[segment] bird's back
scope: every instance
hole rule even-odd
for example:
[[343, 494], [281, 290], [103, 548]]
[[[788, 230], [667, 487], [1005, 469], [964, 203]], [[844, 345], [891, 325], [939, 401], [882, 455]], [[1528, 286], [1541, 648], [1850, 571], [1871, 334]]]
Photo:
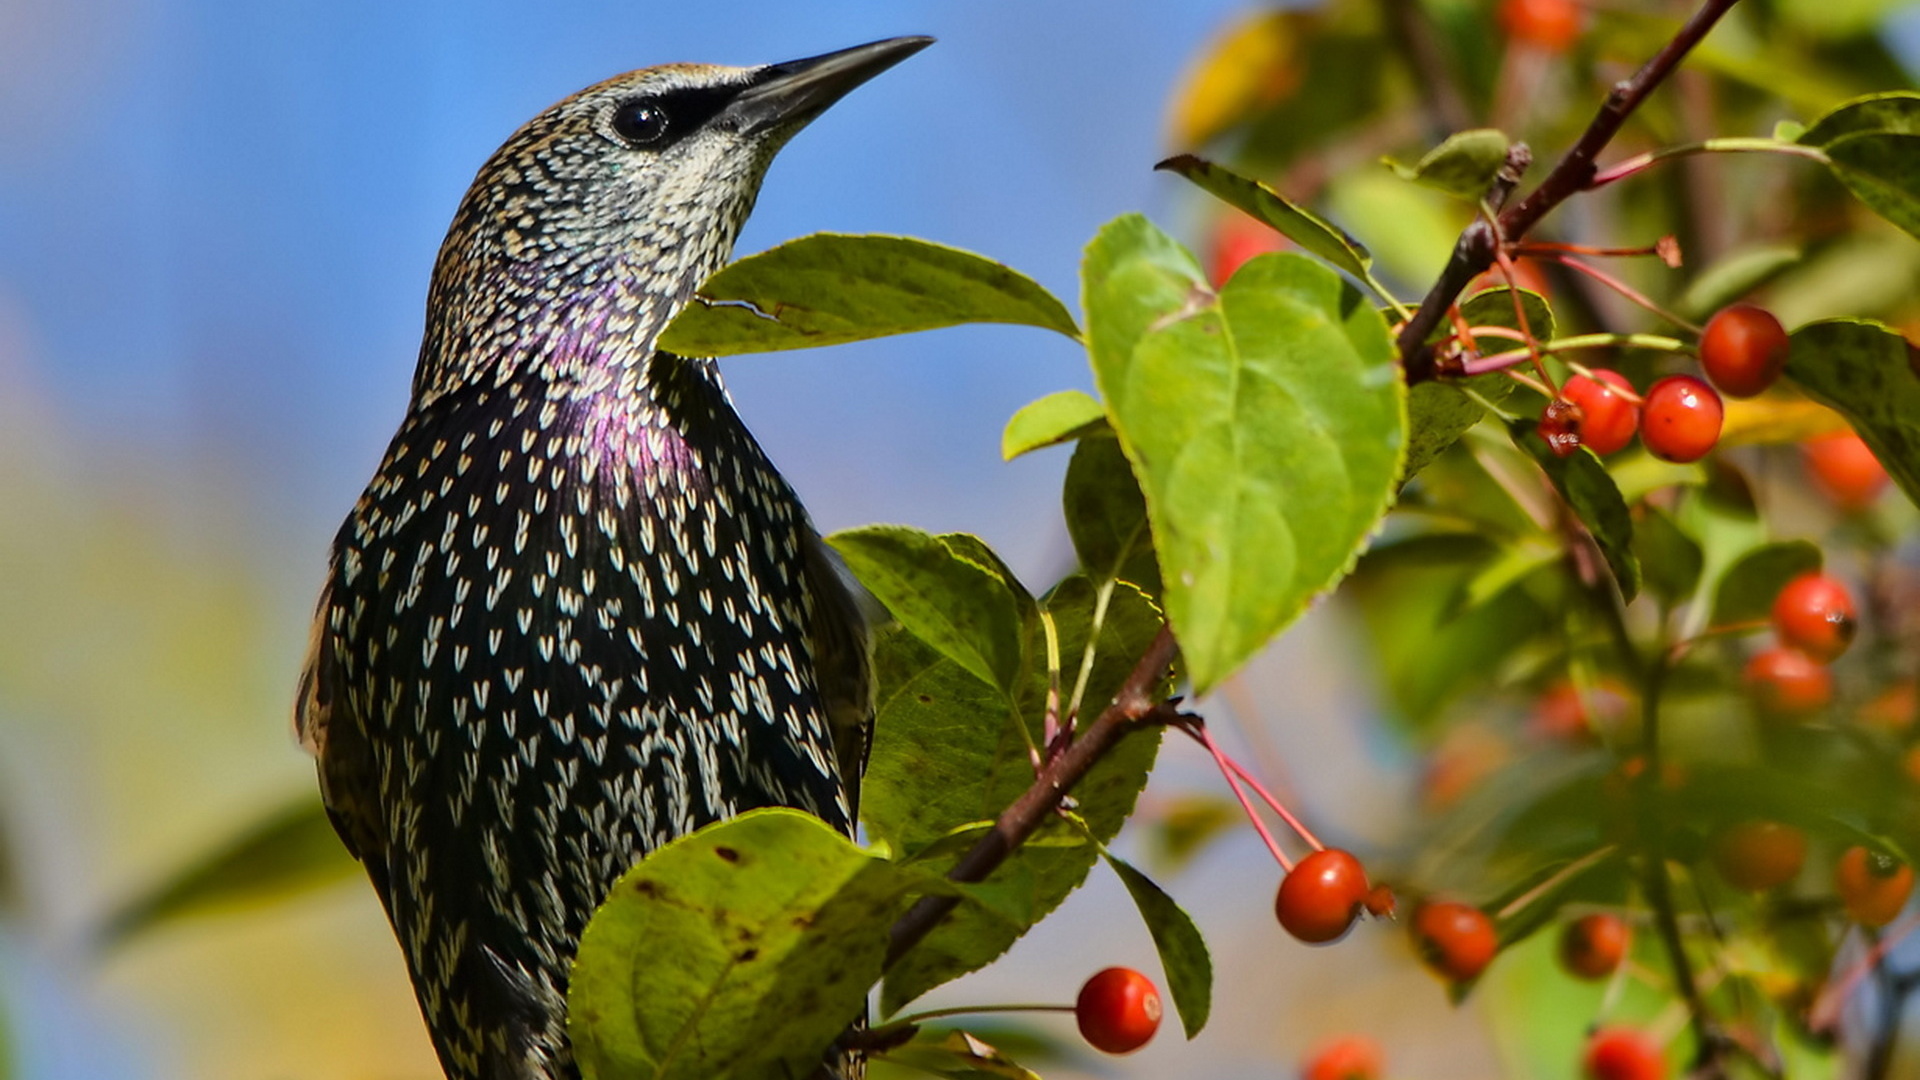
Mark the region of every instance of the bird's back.
[[[658, 844], [755, 806], [803, 808], [846, 830], [851, 817], [826, 706], [816, 682], [808, 527], [797, 501], [737, 419], [704, 364], [661, 355], [649, 362], [643, 405], [548, 395], [548, 388], [512, 384], [469, 400], [441, 400], [409, 419], [339, 538], [325, 610], [321, 661], [331, 693], [330, 735], [350, 716], [359, 737], [329, 742], [321, 769], [344, 780], [335, 812], [365, 818], [345, 826], [378, 881], [450, 1072], [488, 1077], [485, 1060], [560, 1042], [566, 969], [586, 919], [621, 872]], [[475, 1032], [498, 1033], [490, 1049]]]

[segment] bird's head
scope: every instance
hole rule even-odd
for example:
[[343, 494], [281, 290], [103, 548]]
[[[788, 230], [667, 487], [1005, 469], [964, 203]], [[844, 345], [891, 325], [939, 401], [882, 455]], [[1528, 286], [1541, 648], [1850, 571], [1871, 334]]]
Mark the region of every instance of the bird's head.
[[[498, 347], [514, 345], [487, 333], [513, 310], [559, 312], [618, 291], [647, 309], [614, 316], [658, 325], [631, 327], [649, 338], [703, 279], [726, 261], [771, 159], [789, 138], [850, 90], [932, 42], [928, 37], [899, 37], [802, 60], [749, 68], [669, 63], [608, 79], [555, 104], [522, 127], [485, 163], [465, 197], [440, 253], [429, 308], [428, 366], [499, 362]], [[421, 374], [431, 383], [442, 382], [423, 366]]]

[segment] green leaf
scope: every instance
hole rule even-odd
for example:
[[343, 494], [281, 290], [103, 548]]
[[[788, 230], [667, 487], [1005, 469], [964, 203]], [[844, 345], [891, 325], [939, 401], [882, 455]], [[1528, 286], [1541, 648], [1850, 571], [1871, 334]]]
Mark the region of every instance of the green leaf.
[[1627, 505], [1605, 466], [1591, 450], [1579, 446], [1571, 456], [1560, 458], [1535, 433], [1536, 425], [1527, 420], [1513, 424], [1513, 440], [1530, 453], [1595, 540], [1627, 601], [1632, 601], [1640, 588], [1640, 566], [1632, 550], [1633, 524]]
[[1903, 134], [1920, 134], [1920, 93], [1909, 91], [1894, 91], [1856, 97], [1834, 108], [1813, 122], [1796, 140], [1801, 144], [1824, 148], [1848, 136], [1876, 132]]
[[1425, 155], [1412, 167], [1389, 161], [1389, 165], [1404, 178], [1476, 204], [1485, 196], [1505, 163], [1510, 144], [1508, 137], [1498, 129], [1482, 128], [1455, 133]]
[[1868, 320], [1824, 320], [1803, 326], [1791, 335], [1791, 352], [1786, 371], [1809, 395], [1842, 413], [1910, 499], [1920, 503], [1920, 373], [1920, 355], [1906, 339], [1882, 325]]
[[[877, 714], [873, 747], [863, 787], [862, 812], [870, 836], [909, 856], [947, 845], [953, 829], [997, 816], [1034, 783], [1030, 749], [1041, 739], [1048, 680], [1038, 618], [1028, 624], [1030, 664], [1013, 696], [983, 681], [900, 628], [882, 632], [876, 644]], [[1003, 952], [1083, 881], [1098, 854], [1076, 831], [1055, 826], [1052, 833], [1015, 851], [984, 885], [963, 890], [961, 907], [888, 971], [881, 1004], [890, 1013], [932, 987], [985, 965]], [[1072, 794], [1089, 832], [1102, 844], [1114, 835], [1131, 811], [1157, 750], [1161, 731], [1155, 727], [1129, 734], [1077, 785]], [[1109, 593], [1084, 697], [1091, 709], [1111, 699], [1161, 625], [1158, 611], [1133, 587], [1116, 583]], [[1069, 687], [1086, 649], [1100, 592], [1086, 577], [1074, 574], [1055, 587], [1042, 602], [1054, 620]], [[926, 860], [941, 871], [957, 857], [956, 843], [944, 860]]]
[[[1522, 330], [1513, 295], [1517, 291], [1519, 298], [1519, 308], [1526, 318], [1526, 328], [1539, 341], [1550, 341], [1556, 333], [1555, 320], [1550, 306], [1541, 294], [1527, 289], [1512, 290], [1504, 285], [1476, 292], [1461, 303], [1461, 314], [1468, 324], [1475, 327], [1488, 326]], [[1433, 341], [1451, 332], [1451, 328], [1443, 323], [1428, 340]], [[1491, 349], [1483, 347], [1483, 351], [1506, 351], [1504, 347]]]
[[1212, 983], [1212, 965], [1204, 939], [1190, 917], [1155, 882], [1123, 860], [1107, 853], [1106, 860], [1126, 886], [1148, 928], [1160, 957], [1170, 993], [1187, 1038], [1191, 1040], [1204, 1028], [1210, 1011]]
[[1089, 247], [1083, 268], [1090, 357], [1114, 425], [1145, 493], [1164, 583], [1166, 604], [1197, 692], [1212, 688], [1300, 614], [1309, 600], [1343, 577], [1390, 503], [1405, 452], [1405, 390], [1385, 323], [1356, 289], [1323, 267], [1298, 255], [1267, 255], [1250, 260], [1218, 294], [1208, 289], [1192, 256], [1141, 216], [1128, 215], [1108, 225]]
[[664, 845], [625, 873], [587, 926], [570, 977], [568, 1030], [585, 1080], [712, 1078], [783, 1080], [812, 1073], [835, 1038], [864, 1011], [867, 992], [881, 972], [889, 927], [922, 877], [862, 850], [819, 820], [796, 810], [756, 809]]
[[1136, 586], [1149, 596], [1158, 596], [1162, 587], [1144, 498], [1117, 439], [1082, 439], [1071, 458], [1063, 487], [1063, 508], [1067, 528], [1082, 567], [1096, 581], [1116, 578]]
[[876, 1056], [876, 1060], [891, 1062], [928, 1074], [960, 1080], [1041, 1080], [1038, 1075], [1012, 1061], [990, 1044], [967, 1032], [941, 1029], [918, 1037], [902, 1046], [890, 1049]]
[[1831, 170], [1854, 195], [1876, 212], [1911, 235], [1920, 237], [1920, 134], [1869, 132], [1841, 138], [1825, 147]]
[[999, 687], [1011, 687], [1021, 662], [1020, 599], [1000, 572], [958, 552], [941, 538], [909, 527], [876, 525], [838, 532], [827, 538], [857, 578], [894, 616], [920, 639], [982, 680]]
[[1466, 392], [1469, 388], [1482, 399], [1499, 405], [1513, 392], [1516, 384], [1502, 373], [1495, 372], [1463, 380], [1428, 380], [1413, 387], [1408, 394], [1409, 431], [1407, 458], [1402, 482], [1415, 476], [1484, 417], [1487, 409]]
[[1471, 686], [1479, 686], [1517, 651], [1556, 626], [1555, 607], [1526, 588], [1506, 588], [1478, 606], [1463, 606], [1459, 599], [1468, 582], [1503, 553], [1501, 547], [1478, 535], [1454, 533], [1419, 536], [1368, 552], [1340, 596], [1359, 605], [1378, 671], [1398, 719], [1417, 729], [1435, 722], [1444, 706]]
[[1078, 338], [1078, 328], [1061, 302], [1032, 280], [996, 262], [962, 250], [908, 237], [819, 233], [799, 238], [730, 264], [704, 282], [695, 297], [658, 338], [658, 347], [685, 356], [705, 357], [823, 346], [970, 323], [1004, 323], [1036, 326]]
[[1364, 245], [1337, 226], [1293, 202], [1260, 181], [1244, 177], [1224, 167], [1187, 153], [1158, 162], [1154, 169], [1176, 172], [1216, 197], [1274, 228], [1303, 248], [1361, 280], [1368, 281], [1371, 256]]
[[1145, 810], [1133, 820], [1133, 828], [1145, 830], [1144, 840], [1150, 854], [1149, 862], [1162, 872], [1173, 873], [1183, 868], [1207, 845], [1245, 823], [1244, 813], [1236, 802], [1226, 798], [1203, 794], [1189, 794], [1156, 801], [1151, 812]]
[[357, 877], [357, 865], [343, 846], [317, 797], [307, 794], [257, 820], [245, 830], [171, 874], [168, 878], [122, 905], [103, 925], [99, 936], [109, 947], [179, 918], [277, 898]]
[[[1411, 479], [1484, 417], [1486, 409], [1464, 390], [1470, 390], [1480, 399], [1497, 406], [1508, 400], [1517, 385], [1504, 374], [1495, 372], [1466, 379], [1429, 380], [1413, 387], [1409, 395], [1409, 451], [1403, 479]], [[1461, 313], [1468, 325], [1520, 329], [1520, 315], [1516, 313], [1515, 290], [1503, 286], [1479, 291], [1461, 303]], [[1551, 340], [1555, 326], [1553, 314], [1544, 297], [1532, 290], [1516, 290], [1530, 331], [1539, 341]], [[1450, 322], [1444, 322], [1427, 337], [1430, 344], [1454, 333]], [[1506, 347], [1491, 339], [1482, 344], [1482, 352], [1499, 351]]]
[[1642, 567], [1644, 582], [1669, 607], [1684, 602], [1697, 590], [1705, 558], [1699, 545], [1681, 529], [1666, 512], [1648, 503], [1639, 507], [1633, 534], [1632, 548]]
[[1805, 253], [1796, 245], [1768, 245], [1742, 250], [1719, 260], [1704, 269], [1689, 285], [1678, 302], [1678, 311], [1689, 318], [1703, 319], [1769, 283], [1802, 262]]
[[1003, 460], [1010, 460], [1033, 450], [1081, 438], [1106, 429], [1105, 411], [1097, 400], [1082, 391], [1068, 390], [1048, 395], [1024, 406], [1010, 419], [1003, 433], [1002, 444]]
[[1676, 509], [1675, 523], [1699, 544], [1703, 559], [1698, 591], [1689, 607], [1688, 617], [1678, 636], [1683, 639], [1697, 635], [1708, 628], [1712, 599], [1726, 573], [1747, 552], [1766, 543], [1766, 529], [1760, 519], [1750, 486], [1739, 472], [1722, 460], [1710, 460], [1705, 484], [1689, 490]]
[[1775, 598], [1787, 582], [1803, 573], [1819, 570], [1823, 563], [1823, 551], [1815, 544], [1801, 539], [1765, 544], [1748, 551], [1735, 561], [1720, 580], [1715, 594], [1710, 625], [1715, 627], [1766, 619]]

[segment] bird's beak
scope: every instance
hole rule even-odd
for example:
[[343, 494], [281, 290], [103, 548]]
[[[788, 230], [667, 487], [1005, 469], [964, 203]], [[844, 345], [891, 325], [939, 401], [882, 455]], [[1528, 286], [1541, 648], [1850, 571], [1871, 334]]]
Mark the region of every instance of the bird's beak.
[[812, 120], [851, 90], [933, 42], [933, 37], [909, 36], [884, 40], [805, 59], [769, 65], [756, 70], [749, 86], [729, 104], [722, 115], [739, 131], [747, 134], [784, 127], [791, 133]]

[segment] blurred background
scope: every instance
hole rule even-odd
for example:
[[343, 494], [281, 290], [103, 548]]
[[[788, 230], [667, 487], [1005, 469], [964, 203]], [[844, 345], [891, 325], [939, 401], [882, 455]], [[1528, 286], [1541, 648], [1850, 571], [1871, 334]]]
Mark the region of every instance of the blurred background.
[[[496, 0], [250, 4], [209, 0], [0, 0], [0, 905], [0, 1054], [19, 1079], [428, 1080], [438, 1074], [374, 894], [342, 858], [312, 862], [322, 888], [102, 945], [100, 924], [194, 856], [313, 793], [312, 766], [291, 741], [287, 714], [328, 543], [403, 414], [436, 244], [476, 167], [515, 127], [555, 99], [616, 72], [673, 59], [749, 64], [789, 59], [901, 33], [932, 33], [940, 43], [841, 103], [782, 153], [738, 249], [743, 254], [816, 230], [910, 234], [992, 255], [1072, 300], [1081, 246], [1112, 216], [1142, 209], [1202, 247], [1208, 214], [1152, 163], [1172, 151], [1168, 102], [1190, 61], [1247, 6], [1234, 0], [1126, 0], [625, 4]], [[827, 530], [880, 520], [980, 533], [1037, 586], [1071, 559], [1056, 507], [1064, 452], [999, 461], [999, 428], [1017, 407], [1046, 392], [1091, 385], [1083, 354], [1064, 337], [1015, 328], [977, 328], [729, 362], [725, 371], [741, 412]], [[1361, 934], [1335, 951], [1286, 940], [1270, 916], [1277, 868], [1242, 829], [1164, 880], [1215, 946], [1214, 1024], [1189, 1047], [1170, 1029], [1135, 1058], [1061, 1063], [1047, 1075], [1276, 1076], [1326, 1032], [1364, 1025], [1405, 1076], [1489, 1075], [1514, 1041], [1490, 1024], [1487, 1003], [1534, 994], [1541, 963], [1519, 958], [1457, 1010], [1396, 934]], [[1349, 616], [1321, 610], [1261, 659], [1214, 715], [1243, 723], [1250, 757], [1290, 786], [1327, 839], [1369, 849], [1393, 843], [1415, 807], [1415, 752], [1387, 733], [1352, 668], [1356, 633]], [[1157, 971], [1150, 942], [1118, 885], [1100, 875], [1001, 965], [942, 990], [929, 1004], [1070, 998], [1088, 973], [1117, 962]], [[1170, 743], [1149, 806], [1195, 806], [1188, 793], [1219, 791], [1200, 754]]]

